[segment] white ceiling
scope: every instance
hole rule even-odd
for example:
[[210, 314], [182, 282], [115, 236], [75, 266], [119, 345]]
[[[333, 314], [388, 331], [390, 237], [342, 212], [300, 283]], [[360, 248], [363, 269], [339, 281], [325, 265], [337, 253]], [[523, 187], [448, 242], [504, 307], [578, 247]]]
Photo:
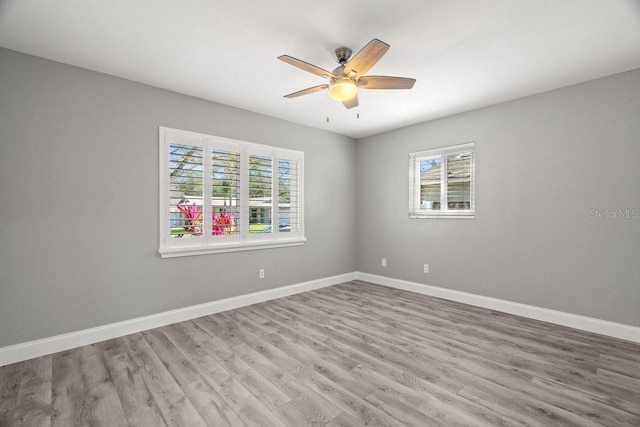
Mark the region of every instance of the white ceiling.
[[[640, 67], [640, 0], [353, 0], [343, 1], [283, 0], [0, 0], [0, 43], [2, 47], [66, 63], [357, 138], [440, 117]], [[368, 74], [410, 77], [418, 79], [412, 90], [360, 90], [360, 107], [348, 110], [322, 92], [287, 100], [282, 95], [326, 82], [320, 78], [275, 59], [285, 53], [329, 70], [337, 66], [332, 57], [334, 48], [348, 46], [355, 52], [375, 37], [392, 45], [389, 51]]]

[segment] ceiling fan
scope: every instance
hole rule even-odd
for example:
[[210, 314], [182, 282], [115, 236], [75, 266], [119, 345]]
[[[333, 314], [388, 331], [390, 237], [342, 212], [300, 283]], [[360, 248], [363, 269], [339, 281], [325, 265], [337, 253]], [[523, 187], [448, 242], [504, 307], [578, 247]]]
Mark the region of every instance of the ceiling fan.
[[324, 78], [329, 79], [329, 83], [315, 86], [285, 95], [284, 98], [293, 98], [328, 89], [329, 94], [332, 98], [342, 102], [348, 110], [359, 105], [357, 93], [358, 88], [365, 89], [411, 89], [416, 80], [411, 78], [384, 76], [369, 76], [365, 75], [381, 58], [389, 49], [389, 45], [377, 39], [373, 39], [351, 58], [352, 50], [346, 47], [342, 47], [335, 50], [335, 59], [340, 65], [331, 72], [296, 58], [286, 55], [277, 57], [282, 61], [306, 71]]

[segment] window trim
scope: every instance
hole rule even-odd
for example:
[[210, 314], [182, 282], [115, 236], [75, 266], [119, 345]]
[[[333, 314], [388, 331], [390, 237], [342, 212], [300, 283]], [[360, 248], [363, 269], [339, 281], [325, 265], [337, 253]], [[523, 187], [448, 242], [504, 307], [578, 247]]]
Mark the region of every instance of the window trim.
[[[475, 164], [476, 158], [475, 141], [457, 145], [437, 148], [409, 153], [409, 218], [438, 218], [461, 219], [475, 219]], [[461, 154], [470, 152], [472, 156], [470, 186], [470, 210], [448, 210], [448, 204], [446, 199], [448, 183], [445, 176], [446, 170], [446, 157], [453, 154]], [[444, 167], [441, 167], [441, 191], [444, 209], [442, 210], [424, 211], [420, 209], [421, 184], [420, 161], [426, 158], [441, 158]]]
[[[188, 131], [160, 126], [159, 131], [159, 253], [163, 258], [223, 253], [304, 245], [306, 239], [304, 233], [304, 153], [299, 151]], [[238, 238], [217, 243], [207, 237], [195, 238], [193, 244], [189, 244], [186, 240], [177, 245], [171, 245], [169, 211], [170, 200], [169, 167], [169, 154], [168, 145], [171, 137], [177, 140], [195, 140], [204, 147], [213, 148], [216, 144], [232, 146], [240, 152], [241, 164], [240, 198], [241, 226]], [[257, 153], [271, 155], [273, 169], [271, 214], [272, 232], [263, 234], [249, 233], [249, 216], [250, 212], [248, 190], [249, 167], [248, 162], [249, 155]], [[299, 230], [285, 233], [279, 231], [279, 227], [272, 225], [277, 223], [279, 213], [278, 204], [273, 202], [279, 193], [278, 183], [279, 160], [296, 160], [298, 167], [298, 190], [297, 203]]]

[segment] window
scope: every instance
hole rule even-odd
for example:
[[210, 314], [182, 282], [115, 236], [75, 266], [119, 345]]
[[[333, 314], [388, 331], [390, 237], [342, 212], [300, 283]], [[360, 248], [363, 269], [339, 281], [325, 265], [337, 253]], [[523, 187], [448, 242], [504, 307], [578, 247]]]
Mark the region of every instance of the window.
[[474, 158], [475, 142], [454, 146], [418, 152], [410, 154], [409, 191], [410, 196], [409, 217], [414, 218], [475, 218], [475, 162]]
[[304, 244], [303, 219], [303, 153], [295, 151], [179, 130], [161, 127], [159, 132], [160, 154], [160, 253], [162, 257], [171, 257], [299, 245]]

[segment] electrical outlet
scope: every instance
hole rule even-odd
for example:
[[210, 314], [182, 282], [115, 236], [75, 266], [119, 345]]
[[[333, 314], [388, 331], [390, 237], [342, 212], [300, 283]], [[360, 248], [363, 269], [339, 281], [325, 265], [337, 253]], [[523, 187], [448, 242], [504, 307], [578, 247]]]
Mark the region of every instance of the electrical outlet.
[[423, 269], [424, 273], [429, 273], [429, 266], [428, 264], [424, 264], [424, 265]]
[[260, 269], [259, 272], [259, 277], [260, 279], [264, 279], [265, 275], [265, 271], [264, 269]]
[[387, 260], [386, 258], [382, 258], [381, 261], [381, 265], [382, 267], [386, 267], [387, 265]]

